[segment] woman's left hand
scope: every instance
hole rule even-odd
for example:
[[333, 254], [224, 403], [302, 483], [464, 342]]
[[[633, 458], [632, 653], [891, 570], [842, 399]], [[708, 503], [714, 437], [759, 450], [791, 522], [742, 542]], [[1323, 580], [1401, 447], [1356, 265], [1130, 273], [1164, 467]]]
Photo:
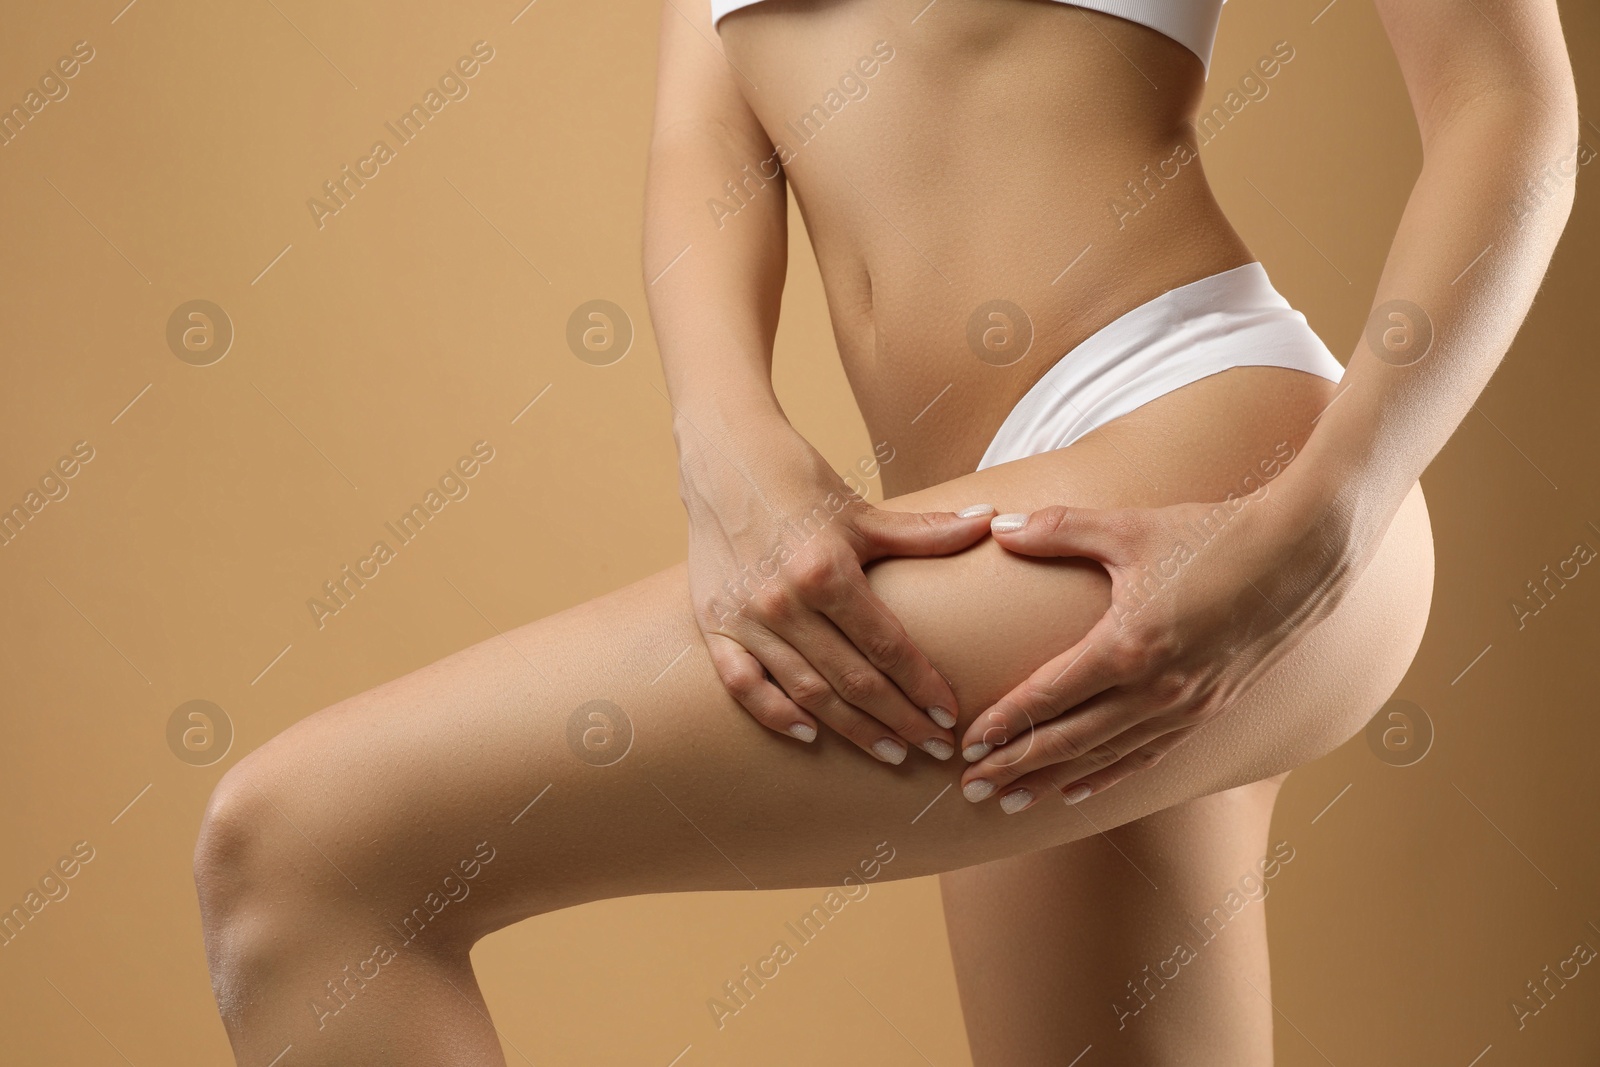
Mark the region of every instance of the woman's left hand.
[[1228, 705], [1333, 610], [1367, 559], [1340, 509], [1280, 499], [1275, 485], [1258, 496], [1234, 497], [1224, 503], [1110, 510], [1052, 507], [1026, 515], [1000, 515], [991, 523], [995, 539], [1010, 552], [1041, 557], [1086, 557], [1102, 563], [1111, 578], [1111, 608], [1083, 638], [977, 717], [963, 736], [963, 753], [972, 765], [963, 776], [963, 793], [974, 803], [998, 794], [1003, 809], [1012, 814], [1054, 794], [1074, 804], [1153, 764]]

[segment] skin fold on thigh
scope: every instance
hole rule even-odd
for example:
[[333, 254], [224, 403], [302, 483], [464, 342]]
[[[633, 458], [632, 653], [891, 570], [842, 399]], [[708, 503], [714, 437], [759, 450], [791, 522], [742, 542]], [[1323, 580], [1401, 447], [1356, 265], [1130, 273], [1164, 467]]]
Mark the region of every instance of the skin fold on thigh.
[[[264, 936], [339, 912], [349, 917], [321, 948], [333, 966], [407, 914], [480, 847], [492, 850], [467, 899], [440, 918], [459, 944], [533, 914], [601, 898], [656, 892], [835, 886], [887, 847], [882, 878], [930, 875], [1060, 845], [1201, 796], [1268, 777], [1326, 753], [1358, 730], [1398, 683], [1420, 638], [1432, 581], [1431, 543], [1420, 493], [1414, 490], [1368, 569], [1340, 608], [1230, 708], [1155, 767], [1074, 808], [1048, 803], [1009, 817], [995, 803], [968, 804], [954, 787], [962, 768], [913, 751], [902, 766], [888, 767], [827, 731], [811, 746], [775, 735], [756, 723], [721, 689], [692, 618], [681, 564], [583, 605], [497, 636], [303, 720], [241, 761], [219, 785], [210, 814], [214, 826], [249, 825], [249, 834], [218, 833], [209, 848], [234, 851], [238, 879], [263, 873], [256, 854], [297, 887], [259, 919]], [[869, 579], [929, 658], [953, 681], [965, 724], [1032, 670], [1081, 636], [1108, 606], [1109, 580], [1093, 562], [1018, 558], [987, 541], [951, 558], [891, 560], [870, 569]], [[981, 502], [1020, 511], [1060, 502], [1101, 506], [1183, 499], [1236, 486], [1291, 422], [1302, 434], [1316, 401], [1274, 407], [1239, 430], [1239, 398], [1261, 394], [1261, 381], [1233, 370], [1181, 391], [1203, 419], [1164, 399], [1141, 409], [1153, 427], [1167, 404], [1165, 432], [1138, 428], [963, 477], [886, 503], [900, 510], [955, 509]], [[617, 735], [598, 758], [584, 738], [598, 707]]]

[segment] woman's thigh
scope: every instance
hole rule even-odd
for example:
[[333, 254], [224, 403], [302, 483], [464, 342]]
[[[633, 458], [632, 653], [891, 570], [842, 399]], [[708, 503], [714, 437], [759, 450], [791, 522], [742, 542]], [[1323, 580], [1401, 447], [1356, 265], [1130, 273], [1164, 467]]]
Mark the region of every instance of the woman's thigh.
[[1272, 1062], [1272, 1023], [1264, 899], [1282, 865], [1293, 858], [1292, 844], [1268, 839], [1281, 775], [1181, 803], [1081, 841], [945, 874], [939, 880], [974, 1064], [1066, 1063], [1092, 1045], [1097, 1065], [1240, 1065]]
[[[480, 851], [493, 851], [448, 925], [467, 940], [525, 916], [598, 898], [655, 892], [837, 885], [869, 864], [875, 877], [909, 877], [943, 872], [1073, 841], [1197, 797], [1276, 774], [1327, 752], [1359, 729], [1397, 684], [1419, 640], [1431, 587], [1431, 549], [1420, 492], [1413, 492], [1369, 569], [1339, 609], [1232, 707], [1153, 768], [1074, 808], [1046, 803], [1009, 817], [995, 803], [969, 804], [954, 787], [962, 768], [913, 751], [902, 766], [887, 766], [826, 732], [809, 746], [757, 726], [722, 689], [691, 616], [681, 565], [588, 603], [498, 636], [305, 719], [241, 761], [217, 789], [200, 846], [211, 866], [293, 880], [297, 893], [278, 902], [273, 921], [287, 923], [337, 903], [390, 926], [437, 896], [442, 878]], [[952, 680], [966, 723], [1031, 671], [1081, 636], [1108, 607], [1109, 581], [1096, 564], [1022, 559], [985, 542], [952, 558], [894, 560], [872, 569], [868, 578], [933, 662]], [[957, 508], [981, 501], [1020, 511], [1060, 502], [1110, 504], [1150, 498], [1114, 474], [1114, 451], [1087, 444], [982, 471], [888, 503], [898, 509]], [[1225, 457], [1213, 482], [1230, 485], [1256, 461], [1259, 441], [1209, 443]], [[1168, 474], [1174, 500], [1196, 490], [1176, 460]]]

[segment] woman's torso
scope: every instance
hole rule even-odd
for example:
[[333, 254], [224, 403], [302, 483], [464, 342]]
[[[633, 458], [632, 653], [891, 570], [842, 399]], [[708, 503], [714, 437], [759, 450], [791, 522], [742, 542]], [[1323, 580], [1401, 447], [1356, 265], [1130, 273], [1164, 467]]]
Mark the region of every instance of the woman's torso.
[[[842, 360], [874, 442], [889, 441], [896, 458], [883, 477], [891, 495], [972, 471], [1005, 415], [1055, 360], [1112, 319], [1165, 291], [1254, 259], [1221, 212], [1195, 159], [1192, 120], [1204, 86], [1204, 68], [1193, 51], [1144, 26], [1060, 3], [1017, 0], [769, 0], [724, 17], [717, 29], [749, 103], [776, 146], [816, 251]], [[1010, 365], [1027, 327], [1007, 305], [1022, 310], [1033, 333], [1027, 354]]]

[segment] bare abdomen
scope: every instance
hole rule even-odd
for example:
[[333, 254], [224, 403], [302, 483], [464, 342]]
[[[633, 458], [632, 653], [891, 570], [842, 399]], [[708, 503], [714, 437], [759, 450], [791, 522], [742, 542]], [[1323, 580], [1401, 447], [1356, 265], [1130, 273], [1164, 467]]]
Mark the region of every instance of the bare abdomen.
[[727, 16], [721, 27], [726, 54], [747, 79], [745, 95], [770, 137], [803, 213], [823, 278], [842, 359], [874, 440], [890, 440], [896, 449], [895, 491], [909, 490], [971, 470], [1006, 413], [1056, 359], [1116, 316], [1170, 289], [1253, 259], [1218, 208], [1204, 177], [1190, 124], [1204, 84], [1201, 63], [1190, 51], [1141, 25], [1041, 0], [946, 0], [925, 10], [925, 0], [770, 0]]

